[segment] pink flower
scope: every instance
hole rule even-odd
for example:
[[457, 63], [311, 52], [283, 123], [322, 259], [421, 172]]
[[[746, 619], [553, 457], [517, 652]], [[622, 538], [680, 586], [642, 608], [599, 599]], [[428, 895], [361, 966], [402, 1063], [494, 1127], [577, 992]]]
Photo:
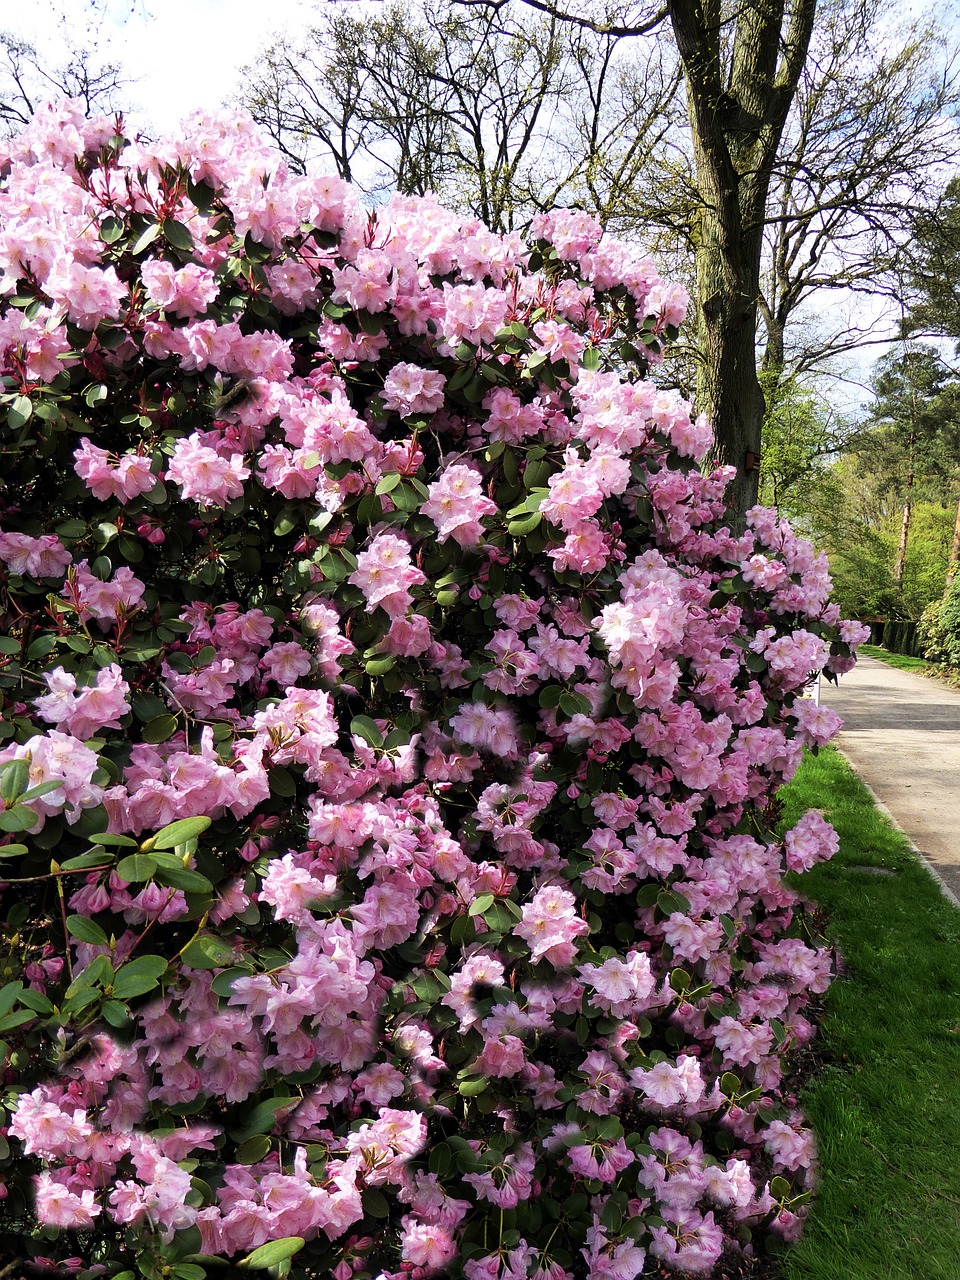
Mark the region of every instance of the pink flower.
[[575, 939], [589, 932], [589, 924], [576, 914], [576, 899], [570, 891], [558, 886], [548, 885], [538, 891], [530, 902], [523, 907], [521, 923], [515, 926], [513, 932], [526, 941], [531, 950], [531, 961], [535, 963], [545, 957], [556, 967], [567, 967], [576, 954]]
[[112, 498], [122, 501], [130, 501], [154, 488], [158, 478], [152, 473], [151, 458], [135, 453], [128, 453], [120, 456], [115, 467], [109, 453], [93, 444], [88, 438], [84, 437], [79, 448], [74, 453], [74, 468], [94, 496], [102, 502]]
[[475, 702], [461, 706], [459, 710], [449, 721], [449, 727], [459, 740], [477, 748], [505, 757], [516, 757], [519, 749], [519, 737], [514, 713], [506, 706], [488, 707], [485, 703]]
[[0, 532], [0, 559], [12, 573], [40, 578], [50, 578], [61, 577], [72, 561], [72, 557], [57, 537], [50, 535], [36, 537], [14, 532]]
[[455, 464], [446, 468], [439, 479], [428, 487], [428, 500], [421, 506], [421, 513], [431, 518], [437, 526], [441, 544], [451, 536], [460, 546], [475, 547], [483, 535], [481, 519], [497, 510], [496, 503], [482, 494], [482, 481], [478, 472], [466, 464]]
[[44, 1226], [63, 1227], [70, 1229], [93, 1227], [93, 1218], [101, 1212], [101, 1206], [96, 1203], [94, 1190], [83, 1189], [79, 1195], [73, 1192], [51, 1172], [45, 1171], [36, 1176], [34, 1181], [36, 1198], [35, 1209], [37, 1218]]
[[167, 472], [168, 479], [180, 486], [183, 498], [196, 500], [201, 507], [223, 507], [243, 494], [243, 482], [250, 477], [250, 469], [244, 464], [242, 454], [233, 452], [226, 456], [201, 443], [195, 434], [177, 441]]
[[86, 739], [103, 729], [120, 729], [120, 719], [131, 709], [127, 698], [130, 691], [118, 664], [113, 663], [97, 671], [96, 684], [78, 689], [75, 676], [60, 666], [43, 674], [49, 693], [36, 699], [35, 704], [42, 717], [78, 739]]
[[410, 588], [426, 582], [426, 576], [412, 564], [409, 544], [402, 538], [393, 534], [378, 534], [369, 547], [357, 557], [357, 568], [347, 580], [361, 589], [367, 601], [366, 611], [371, 612], [379, 606], [392, 618], [403, 616], [412, 602]]
[[419, 1222], [408, 1215], [402, 1219], [401, 1256], [404, 1261], [424, 1270], [427, 1275], [442, 1271], [457, 1253], [457, 1245], [453, 1233], [442, 1225]]
[[812, 810], [802, 816], [793, 828], [784, 837], [787, 868], [795, 872], [806, 871], [818, 862], [827, 860], [835, 855], [839, 848], [839, 836], [831, 824], [824, 819], [821, 813]]
[[127, 295], [127, 286], [118, 278], [114, 268], [87, 267], [76, 261], [66, 261], [47, 279], [46, 290], [52, 299], [64, 307], [71, 321], [80, 327], [92, 331], [102, 320], [118, 318], [122, 301]]
[[396, 410], [403, 417], [424, 413], [434, 413], [443, 406], [445, 378], [438, 372], [422, 368], [416, 365], [401, 362], [394, 365], [384, 380], [383, 399], [385, 408]]

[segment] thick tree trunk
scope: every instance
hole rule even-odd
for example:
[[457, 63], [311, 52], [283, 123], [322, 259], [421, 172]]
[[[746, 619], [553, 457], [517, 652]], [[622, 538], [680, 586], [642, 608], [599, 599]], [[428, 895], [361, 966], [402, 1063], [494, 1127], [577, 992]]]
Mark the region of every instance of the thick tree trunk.
[[[758, 315], [759, 254], [755, 254], [741, 226], [732, 227], [715, 213], [721, 197], [713, 191], [700, 215], [701, 236], [697, 256], [698, 302], [698, 335], [701, 354], [697, 388], [698, 408], [705, 412], [713, 425], [716, 443], [715, 456], [719, 464], [732, 466], [736, 472], [728, 493], [735, 511], [742, 514], [757, 502], [764, 401], [756, 369], [756, 335]], [[734, 212], [737, 225], [741, 222], [739, 207]], [[702, 183], [706, 185], [707, 173], [702, 173]]]
[[698, 380], [698, 406], [713, 420], [717, 460], [736, 469], [729, 493], [737, 518], [757, 501], [764, 402], [756, 368], [756, 341], [760, 286], [760, 261], [769, 182], [784, 125], [809, 46], [817, 0], [744, 0], [733, 19], [733, 39], [729, 41], [720, 0], [668, 0], [668, 9], [685, 76], [699, 192], [699, 231], [697, 249], [698, 325], [701, 353]]

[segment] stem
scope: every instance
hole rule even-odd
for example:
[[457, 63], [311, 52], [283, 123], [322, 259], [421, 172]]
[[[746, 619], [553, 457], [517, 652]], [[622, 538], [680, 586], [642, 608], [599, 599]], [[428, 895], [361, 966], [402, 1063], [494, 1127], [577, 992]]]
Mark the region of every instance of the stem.
[[0, 878], [1, 882], [14, 886], [21, 884], [41, 882], [57, 878], [59, 891], [62, 899], [62, 889], [59, 885], [59, 878], [75, 874], [79, 875], [113, 869], [113, 864], [106, 864], [99, 866], [69, 869], [60, 869], [32, 877]]
[[65, 942], [64, 954], [70, 983], [73, 983], [73, 973], [70, 949], [70, 937], [67, 928], [66, 906], [62, 880], [58, 875], [56, 882]]

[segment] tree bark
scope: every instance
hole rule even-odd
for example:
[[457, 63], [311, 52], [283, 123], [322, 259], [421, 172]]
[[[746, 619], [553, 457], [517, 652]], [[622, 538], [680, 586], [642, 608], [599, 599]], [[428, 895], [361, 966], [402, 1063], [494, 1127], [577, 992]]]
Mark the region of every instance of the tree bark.
[[905, 488], [905, 497], [903, 509], [900, 538], [894, 570], [894, 579], [898, 592], [902, 589], [912, 512], [912, 490], [914, 482], [914, 469], [913, 450], [915, 441], [912, 434], [909, 441], [910, 453]]
[[808, 50], [817, 0], [742, 0], [731, 39], [724, 31], [720, 0], [669, 0], [668, 8], [685, 77], [700, 201], [697, 241], [698, 329], [701, 351], [697, 390], [698, 404], [714, 424], [717, 460], [736, 469], [728, 495], [739, 516], [757, 501], [764, 398], [757, 375], [756, 346], [763, 230], [770, 180], [783, 129]]
[[958, 499], [954, 528], [943, 594], [946, 596], [960, 568], [960, 499]]

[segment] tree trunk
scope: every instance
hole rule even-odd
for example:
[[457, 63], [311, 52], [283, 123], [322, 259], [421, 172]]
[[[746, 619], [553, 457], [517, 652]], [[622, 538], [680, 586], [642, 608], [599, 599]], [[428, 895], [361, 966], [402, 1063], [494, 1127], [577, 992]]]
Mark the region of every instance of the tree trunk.
[[954, 528], [944, 587], [944, 597], [947, 594], [960, 567], [960, 499], [958, 499]]
[[759, 284], [759, 258], [742, 227], [739, 207], [717, 212], [724, 199], [722, 192], [705, 190], [713, 176], [706, 165], [698, 163], [701, 189], [705, 197], [700, 216], [700, 242], [697, 249], [698, 335], [701, 353], [697, 390], [698, 408], [706, 413], [714, 428], [716, 445], [715, 456], [719, 464], [732, 466], [736, 473], [728, 491], [733, 506], [741, 515], [758, 501], [759, 465], [764, 402], [756, 367], [757, 296]]
[[902, 589], [906, 555], [912, 511], [912, 505], [908, 495], [903, 510], [900, 539], [894, 571], [894, 580], [898, 591]]
[[913, 453], [915, 438], [912, 434], [909, 441], [909, 459], [899, 546], [894, 569], [894, 580], [898, 591], [902, 590], [912, 511], [912, 490], [914, 483], [914, 458]]
[[757, 502], [764, 399], [757, 374], [756, 349], [762, 241], [770, 179], [784, 124], [805, 61], [817, 0], [744, 0], [736, 15], [732, 42], [727, 42], [720, 0], [668, 0], [668, 9], [684, 71], [695, 158], [699, 199], [697, 254], [698, 330], [702, 358], [698, 374], [698, 407], [707, 413], [714, 426], [717, 460], [736, 469], [729, 492], [735, 519]]

